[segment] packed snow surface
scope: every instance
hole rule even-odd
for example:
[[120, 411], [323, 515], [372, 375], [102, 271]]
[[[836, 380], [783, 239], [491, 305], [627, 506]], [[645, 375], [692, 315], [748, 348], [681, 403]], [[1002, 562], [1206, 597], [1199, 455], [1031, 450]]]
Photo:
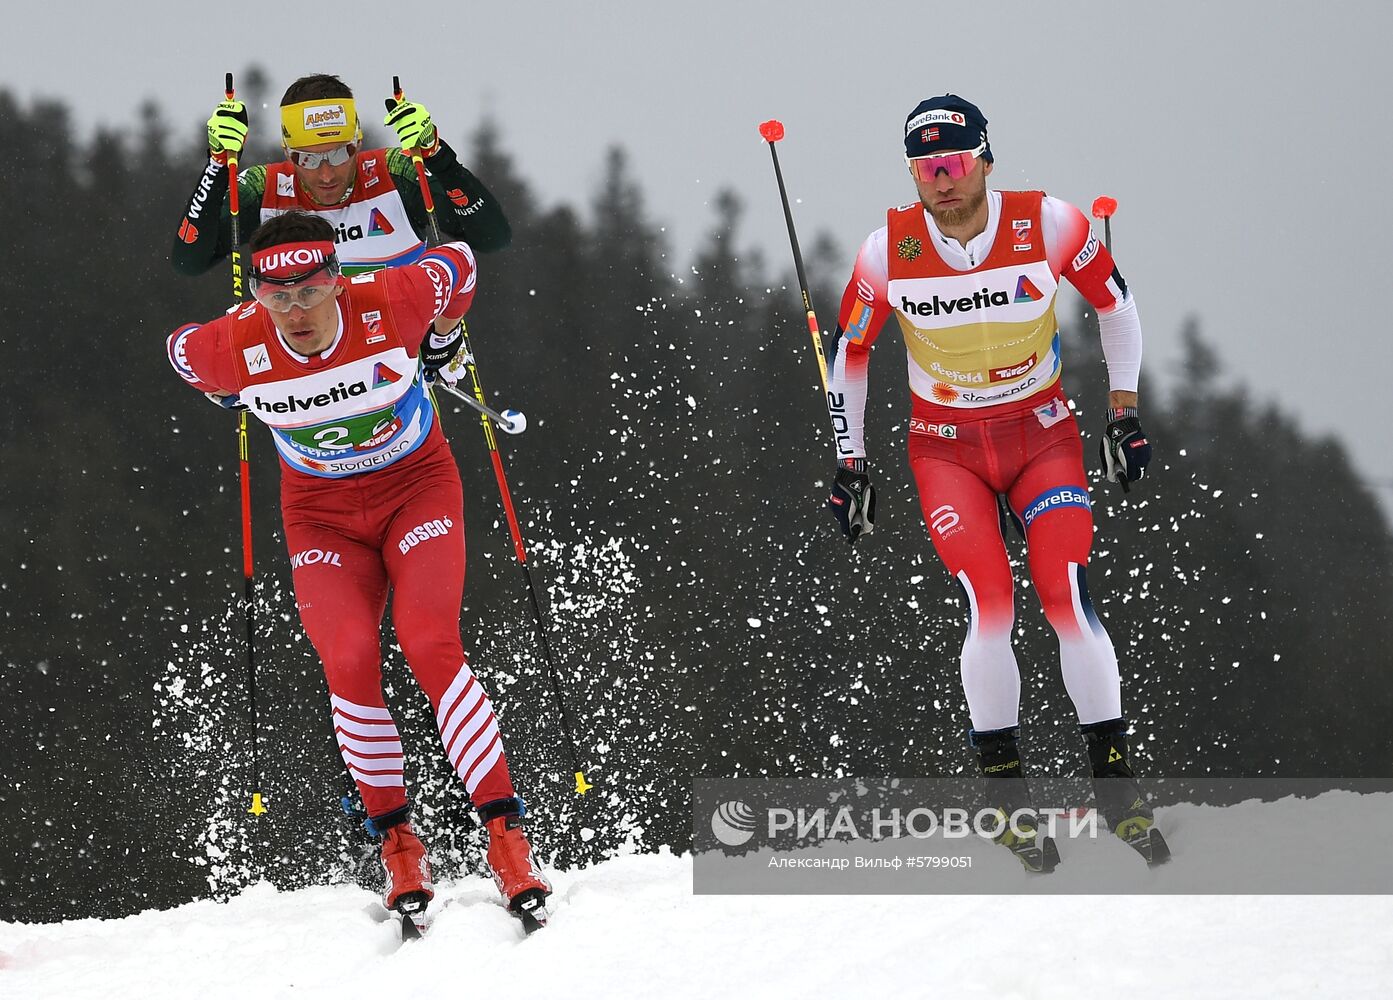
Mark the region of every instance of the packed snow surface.
[[[861, 996], [1023, 998], [1122, 995], [1133, 997], [1357, 997], [1383, 995], [1393, 977], [1393, 897], [1385, 895], [694, 896], [691, 858], [664, 853], [618, 857], [581, 870], [555, 872], [551, 926], [528, 939], [500, 905], [490, 880], [473, 875], [438, 887], [431, 936], [405, 945], [374, 894], [346, 884], [281, 892], [263, 882], [227, 903], [203, 901], [117, 920], [73, 920], [50, 925], [0, 924], [0, 996], [8, 1000], [193, 1000], [508, 996], [666, 998]], [[1205, 856], [1226, 848], [1237, 860], [1248, 850], [1240, 834], [1217, 843], [1206, 832], [1239, 820], [1251, 835], [1276, 820], [1287, 833], [1318, 832], [1340, 816], [1327, 800], [1208, 809], [1182, 806], [1168, 811], [1176, 860], [1147, 877], [1185, 876], [1188, 850]], [[1055, 877], [1067, 878], [1069, 855]], [[1125, 849], [1114, 841], [1095, 850]]]

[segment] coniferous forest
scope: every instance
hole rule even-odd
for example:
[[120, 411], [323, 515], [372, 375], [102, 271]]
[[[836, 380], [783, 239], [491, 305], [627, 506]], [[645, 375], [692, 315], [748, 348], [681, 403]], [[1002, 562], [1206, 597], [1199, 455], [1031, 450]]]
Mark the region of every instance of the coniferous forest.
[[[901, 344], [891, 330], [876, 350], [866, 431], [880, 502], [876, 533], [849, 548], [823, 507], [832, 466], [827, 421], [787, 249], [747, 246], [737, 198], [722, 196], [698, 247], [669, 247], [621, 148], [609, 152], [599, 187], [575, 203], [534, 190], [490, 123], [449, 139], [503, 204], [515, 232], [511, 248], [482, 258], [470, 333], [490, 401], [527, 411], [529, 431], [501, 442], [581, 760], [595, 789], [581, 800], [477, 418], [442, 396], [443, 418], [465, 481], [469, 563], [462, 623], [472, 664], [492, 696], [540, 853], [558, 865], [690, 842], [692, 776], [948, 775], [972, 768], [957, 657], [966, 618], [957, 588], [932, 553], [905, 460], [908, 401]], [[253, 428], [252, 473], [258, 589], [257, 729], [268, 815], [247, 817], [252, 726], [246, 688], [235, 418], [191, 392], [169, 368], [163, 342], [177, 322], [215, 317], [231, 298], [225, 267], [193, 281], [168, 265], [169, 245], [204, 162], [201, 125], [167, 123], [148, 106], [131, 134], [76, 135], [61, 105], [22, 105], [0, 90], [0, 345], [0, 512], [0, 920], [109, 916], [235, 891], [258, 872], [284, 886], [360, 876], [372, 846], [337, 804], [344, 787], [319, 663], [298, 625], [276, 505], [278, 468], [265, 430]], [[1304, 435], [1295, 418], [1224, 375], [1225, 345], [1241, 333], [1187, 323], [1183, 369], [1142, 383], [1142, 415], [1156, 450], [1150, 473], [1126, 497], [1094, 479], [1093, 598], [1117, 649], [1143, 774], [1363, 778], [1392, 774], [1393, 540], [1385, 514], [1339, 440]], [[427, 705], [384, 626], [387, 694], [401, 724], [420, 830], [443, 868], [478, 864], [478, 832], [440, 748]], [[1057, 667], [1057, 647], [1028, 585], [1016, 591], [1023, 746], [1041, 771], [1079, 769], [1084, 757]], [[1071, 293], [1062, 303], [1066, 379], [1094, 465], [1107, 385], [1094, 319]], [[804, 238], [818, 315], [830, 326], [845, 277], [811, 217]], [[278, 149], [254, 147], [245, 162], [278, 158]]]

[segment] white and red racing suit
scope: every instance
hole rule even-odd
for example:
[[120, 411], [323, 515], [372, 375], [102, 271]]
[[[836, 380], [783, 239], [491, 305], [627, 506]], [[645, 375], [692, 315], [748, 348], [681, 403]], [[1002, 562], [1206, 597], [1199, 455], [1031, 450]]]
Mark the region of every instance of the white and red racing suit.
[[384, 816], [406, 805], [401, 741], [382, 693], [379, 629], [390, 587], [396, 635], [413, 673], [430, 700], [448, 757], [477, 806], [514, 796], [497, 722], [488, 698], [468, 665], [458, 628], [465, 564], [462, 488], [456, 466], [418, 369], [419, 345], [438, 316], [462, 316], [472, 299], [476, 278], [475, 258], [466, 244], [453, 242], [426, 252], [412, 265], [340, 278], [337, 336], [325, 351], [307, 359], [288, 348], [263, 306], [250, 302], [207, 324], [184, 324], [167, 339], [172, 366], [190, 385], [205, 392], [234, 393], [271, 430], [282, 464], [281, 504], [300, 618], [325, 667], [337, 744], [371, 817]]
[[1014, 583], [1001, 531], [997, 497], [1004, 496], [1026, 532], [1030, 575], [1059, 643], [1063, 678], [1083, 724], [1121, 717], [1120, 681], [1114, 648], [1091, 606], [1085, 576], [1092, 540], [1092, 517], [1078, 429], [1060, 385], [1061, 358], [1054, 304], [1061, 276], [1066, 277], [1098, 312], [1112, 390], [1136, 391], [1142, 344], [1134, 301], [1111, 257], [1076, 207], [1037, 192], [988, 192], [987, 228], [965, 246], [943, 235], [920, 203], [889, 210], [886, 224], [863, 243], [840, 306], [838, 347], [829, 380], [829, 400], [842, 458], [865, 457], [863, 434], [869, 352], [887, 318], [896, 316], [906, 343], [912, 403], [908, 452], [929, 534], [942, 561], [965, 593], [970, 615], [960, 669], [974, 730], [1011, 729], [1018, 724], [1020, 677], [1011, 642]]

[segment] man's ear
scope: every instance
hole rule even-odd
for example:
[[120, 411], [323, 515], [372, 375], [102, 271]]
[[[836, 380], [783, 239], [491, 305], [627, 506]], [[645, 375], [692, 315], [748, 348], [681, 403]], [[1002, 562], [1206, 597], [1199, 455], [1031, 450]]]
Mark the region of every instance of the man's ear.
[[995, 163], [989, 162], [984, 162], [984, 177], [989, 176], [993, 169]]

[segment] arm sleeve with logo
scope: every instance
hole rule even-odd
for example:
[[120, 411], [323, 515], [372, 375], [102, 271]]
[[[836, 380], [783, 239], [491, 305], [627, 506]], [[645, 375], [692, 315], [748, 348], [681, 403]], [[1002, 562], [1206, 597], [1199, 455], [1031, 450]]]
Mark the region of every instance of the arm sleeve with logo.
[[838, 458], [864, 458], [866, 454], [864, 440], [864, 416], [868, 382], [868, 364], [870, 350], [891, 312], [887, 296], [887, 231], [883, 226], [864, 242], [858, 255], [851, 278], [841, 298], [833, 357], [829, 372], [828, 403], [837, 437]]
[[242, 389], [230, 344], [231, 329], [228, 317], [221, 317], [204, 325], [191, 323], [180, 326], [167, 339], [167, 355], [176, 372], [192, 387], [206, 393], [238, 393]]
[[[231, 215], [228, 197], [229, 175], [227, 167], [210, 160], [190, 199], [173, 241], [171, 263], [179, 273], [195, 276], [205, 273], [231, 253]], [[260, 209], [265, 186], [265, 166], [257, 165], [239, 171], [239, 236], [244, 245], [260, 223]]]
[[390, 305], [397, 326], [409, 350], [416, 351], [435, 319], [441, 316], [456, 318], [463, 316], [471, 304], [477, 278], [475, 259], [469, 245], [462, 243], [448, 243], [435, 248], [411, 265], [374, 272], [374, 279], [386, 282]]
[[[461, 164], [452, 148], [442, 139], [436, 154], [425, 160], [435, 211], [436, 220], [442, 236], [463, 239], [478, 252], [489, 252], [505, 248], [511, 243], [511, 229], [499, 202], [477, 177]], [[398, 148], [388, 149], [387, 160], [388, 168], [417, 234], [429, 235], [430, 226], [413, 161]]]
[[1042, 226], [1052, 270], [1066, 278], [1097, 311], [1102, 345], [1109, 374], [1110, 390], [1135, 392], [1138, 386], [1142, 349], [1142, 334], [1135, 302], [1109, 251], [1092, 231], [1087, 219], [1078, 208], [1059, 199], [1046, 196], [1042, 208]]

